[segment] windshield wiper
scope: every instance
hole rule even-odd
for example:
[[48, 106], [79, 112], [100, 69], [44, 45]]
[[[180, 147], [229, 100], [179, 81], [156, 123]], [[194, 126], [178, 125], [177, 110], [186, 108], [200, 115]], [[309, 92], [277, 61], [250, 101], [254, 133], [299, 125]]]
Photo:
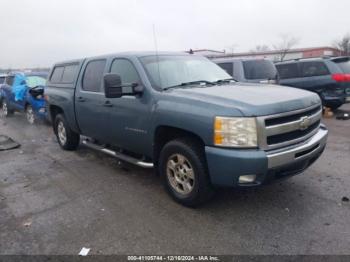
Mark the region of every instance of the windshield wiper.
[[168, 90], [168, 89], [180, 87], [185, 86], [200, 84], [202, 84], [202, 83], [206, 85], [215, 85], [215, 83], [205, 80], [200, 80], [196, 81], [184, 82], [178, 85], [171, 86], [163, 88], [163, 90]]
[[233, 81], [237, 82], [237, 80], [233, 78], [228, 78], [226, 79], [221, 79], [214, 82], [214, 83], [218, 84], [219, 83], [224, 83]]

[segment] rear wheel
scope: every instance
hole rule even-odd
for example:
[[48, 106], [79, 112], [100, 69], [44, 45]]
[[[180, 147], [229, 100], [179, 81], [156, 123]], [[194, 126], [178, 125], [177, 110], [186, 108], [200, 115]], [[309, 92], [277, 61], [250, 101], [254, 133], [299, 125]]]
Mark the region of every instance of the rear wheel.
[[36, 116], [33, 109], [31, 105], [27, 105], [26, 110], [26, 117], [28, 122], [33, 125], [37, 121]]
[[74, 150], [78, 147], [80, 139], [80, 135], [74, 132], [69, 126], [63, 114], [58, 114], [55, 118], [54, 125], [54, 129], [58, 142], [62, 149], [67, 150]]
[[190, 139], [178, 139], [169, 142], [164, 146], [160, 154], [159, 169], [159, 173], [161, 174], [165, 187], [167, 191], [174, 200], [186, 206], [194, 207], [206, 201], [212, 196], [214, 191], [210, 182], [207, 166], [203, 150], [199, 145]]
[[3, 101], [2, 102], [2, 112], [3, 116], [8, 117], [14, 114], [14, 111], [10, 109], [6, 100], [5, 100]]

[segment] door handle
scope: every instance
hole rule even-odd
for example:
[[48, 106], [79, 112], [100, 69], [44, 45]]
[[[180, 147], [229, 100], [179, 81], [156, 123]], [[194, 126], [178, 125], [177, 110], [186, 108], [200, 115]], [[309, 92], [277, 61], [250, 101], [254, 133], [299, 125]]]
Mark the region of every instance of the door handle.
[[80, 102], [85, 102], [86, 101], [85, 98], [81, 97], [78, 97], [77, 101]]
[[104, 102], [103, 106], [108, 107], [113, 107], [113, 104], [109, 101], [105, 101], [105, 104]]

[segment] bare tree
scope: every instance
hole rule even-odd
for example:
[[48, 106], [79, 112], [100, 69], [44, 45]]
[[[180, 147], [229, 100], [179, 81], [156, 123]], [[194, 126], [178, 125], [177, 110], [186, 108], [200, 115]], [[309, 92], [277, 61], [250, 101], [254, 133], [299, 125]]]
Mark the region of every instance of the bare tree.
[[280, 41], [277, 43], [273, 45], [273, 47], [274, 49], [279, 51], [279, 61], [283, 61], [285, 59], [286, 55], [290, 49], [299, 43], [299, 39], [288, 35], [283, 34], [283, 35], [280, 36]]
[[269, 46], [265, 45], [258, 45], [256, 46], [254, 47], [256, 48], [251, 49], [250, 52], [255, 53], [261, 52], [265, 52], [270, 50]]
[[350, 35], [349, 33], [345, 35], [340, 39], [338, 40], [333, 43], [333, 46], [341, 51], [341, 55], [350, 55]]

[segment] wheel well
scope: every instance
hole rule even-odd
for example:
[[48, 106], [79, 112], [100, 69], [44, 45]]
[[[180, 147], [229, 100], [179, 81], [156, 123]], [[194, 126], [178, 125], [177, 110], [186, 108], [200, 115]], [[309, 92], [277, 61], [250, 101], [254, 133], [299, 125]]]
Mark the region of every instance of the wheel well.
[[173, 127], [167, 126], [159, 126], [161, 127], [157, 127], [154, 138], [154, 141], [153, 162], [157, 165], [160, 153], [165, 144], [170, 141], [175, 139], [182, 138], [190, 138], [194, 140], [203, 150], [205, 144], [203, 140], [197, 135], [189, 131]]
[[54, 122], [54, 120], [57, 115], [61, 113], [63, 114], [63, 112], [62, 108], [59, 107], [54, 105], [50, 105], [50, 117], [53, 124]]

